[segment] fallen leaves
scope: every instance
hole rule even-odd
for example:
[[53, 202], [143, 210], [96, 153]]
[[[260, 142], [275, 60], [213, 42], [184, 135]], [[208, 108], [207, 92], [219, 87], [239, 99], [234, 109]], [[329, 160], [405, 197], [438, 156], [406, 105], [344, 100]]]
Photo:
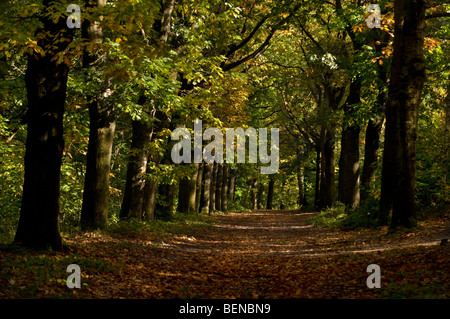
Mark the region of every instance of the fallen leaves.
[[[66, 240], [72, 250], [62, 253], [51, 253], [0, 251], [0, 298], [111, 298], [272, 298], [434, 298], [450, 298], [450, 278], [447, 272], [450, 259], [450, 249], [446, 246], [440, 247], [438, 239], [446, 230], [441, 221], [434, 220], [415, 232], [387, 235], [385, 229], [371, 230], [339, 231], [309, 226], [309, 215], [285, 211], [261, 211], [251, 213], [235, 213], [213, 216], [215, 224], [207, 230], [183, 228], [186, 232], [158, 237], [158, 232], [136, 233], [128, 237], [123, 233], [118, 236], [105, 233], [80, 234]], [[71, 262], [79, 264], [82, 276], [82, 288], [75, 290], [66, 287], [65, 280], [69, 274], [64, 271]], [[381, 289], [368, 289], [366, 283], [367, 275], [366, 266], [375, 263], [381, 267]]]

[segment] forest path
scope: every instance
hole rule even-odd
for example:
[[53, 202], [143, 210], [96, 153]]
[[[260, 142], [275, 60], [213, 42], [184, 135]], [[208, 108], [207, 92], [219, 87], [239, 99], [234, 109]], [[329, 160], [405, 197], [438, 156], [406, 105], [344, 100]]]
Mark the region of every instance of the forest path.
[[[449, 237], [448, 221], [441, 219], [430, 221], [427, 226], [414, 232], [395, 235], [386, 235], [386, 229], [375, 230], [343, 231], [313, 227], [308, 221], [313, 213], [285, 211], [259, 211], [214, 215], [214, 225], [189, 236], [176, 236], [159, 244], [149, 241], [133, 240], [134, 245], [117, 242], [114, 250], [117, 262], [121, 263], [120, 270], [111, 283], [110, 273], [106, 277], [94, 275], [89, 287], [89, 297], [98, 298], [336, 298], [376, 298], [390, 295], [398, 283], [410, 285], [417, 294], [417, 285], [431, 285], [431, 294], [441, 296], [442, 291], [449, 296], [450, 277], [447, 273], [450, 259], [450, 249], [439, 247], [440, 238]], [[367, 266], [374, 263], [379, 264], [383, 272], [385, 289], [367, 289]], [[103, 258], [110, 258], [108, 250], [102, 250]]]
[[207, 251], [221, 255], [247, 254], [251, 256], [326, 256], [351, 252], [360, 253], [412, 246], [426, 246], [439, 244], [441, 239], [450, 237], [450, 229], [443, 223], [438, 222], [428, 224], [426, 230], [392, 236], [386, 236], [386, 228], [376, 229], [362, 229], [354, 231], [345, 231], [315, 227], [310, 222], [310, 218], [317, 213], [303, 212], [296, 210], [257, 210], [243, 213], [231, 213], [214, 216], [214, 228], [195, 237], [176, 244], [177, 248], [187, 252]]

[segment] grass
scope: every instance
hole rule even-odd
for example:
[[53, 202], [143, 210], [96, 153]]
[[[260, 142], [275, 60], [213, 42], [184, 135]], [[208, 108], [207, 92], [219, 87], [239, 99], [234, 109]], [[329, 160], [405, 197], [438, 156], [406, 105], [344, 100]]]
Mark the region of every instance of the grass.
[[337, 202], [334, 207], [325, 209], [311, 218], [311, 223], [315, 226], [348, 230], [353, 230], [359, 228], [374, 228], [378, 226], [377, 222], [378, 206], [377, 201], [371, 201], [369, 200], [360, 207], [353, 210], [347, 208], [344, 204]]
[[196, 233], [206, 231], [212, 227], [212, 219], [205, 215], [199, 214], [194, 214], [190, 215], [175, 213], [169, 221], [154, 220], [148, 221], [139, 221], [135, 219], [132, 219], [124, 221], [119, 221], [110, 225], [105, 231], [112, 236], [116, 235], [120, 236], [145, 238], [146, 237], [159, 238], [163, 239], [174, 235], [185, 236], [191, 236]]

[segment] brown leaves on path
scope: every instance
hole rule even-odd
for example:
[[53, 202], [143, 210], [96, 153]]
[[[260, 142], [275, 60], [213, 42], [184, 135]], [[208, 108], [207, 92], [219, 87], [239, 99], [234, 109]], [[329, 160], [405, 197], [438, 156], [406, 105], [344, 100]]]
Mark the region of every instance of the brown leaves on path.
[[[35, 286], [30, 296], [25, 293], [27, 282], [18, 272], [0, 270], [0, 298], [13, 298], [18, 295], [27, 297], [124, 298], [273, 298], [448, 298], [450, 294], [450, 280], [448, 272], [450, 257], [450, 248], [439, 246], [440, 239], [450, 237], [448, 230], [448, 221], [442, 218], [434, 218], [414, 232], [386, 235], [386, 229], [345, 231], [326, 229], [312, 226], [309, 222], [312, 213], [286, 211], [260, 211], [214, 215], [214, 224], [206, 228], [190, 231], [188, 235], [179, 234], [163, 238], [149, 234], [145, 236], [132, 236], [108, 234], [84, 234], [68, 239], [68, 243], [73, 247], [72, 251], [61, 254], [50, 254], [45, 257], [52, 262], [41, 262], [42, 266], [53, 265], [54, 271], [46, 277], [59, 276], [58, 278], [34, 278], [46, 287]], [[75, 292], [65, 286], [65, 266], [74, 261], [80, 263], [84, 286]], [[369, 264], [378, 264], [381, 268], [381, 289], [368, 289], [366, 282], [369, 275], [366, 270]], [[0, 252], [0, 256], [9, 266], [32, 257], [10, 252]]]

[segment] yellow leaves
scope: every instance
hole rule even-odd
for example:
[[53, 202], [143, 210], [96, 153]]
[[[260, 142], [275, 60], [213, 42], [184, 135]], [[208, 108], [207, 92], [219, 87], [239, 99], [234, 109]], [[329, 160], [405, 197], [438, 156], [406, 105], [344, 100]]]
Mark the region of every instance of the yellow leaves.
[[439, 47], [441, 43], [441, 42], [434, 38], [425, 38], [424, 49], [426, 50], [431, 54], [433, 54], [435, 49]]
[[124, 41], [127, 41], [128, 40], [127, 37], [123, 36], [122, 38], [120, 37], [117, 38], [116, 37], [115, 42], [119, 44]]
[[38, 45], [36, 40], [34, 40], [29, 37], [28, 36], [26, 44], [27, 46], [27, 47], [31, 48], [37, 53], [39, 53], [42, 58], [45, 54], [44, 50]]

